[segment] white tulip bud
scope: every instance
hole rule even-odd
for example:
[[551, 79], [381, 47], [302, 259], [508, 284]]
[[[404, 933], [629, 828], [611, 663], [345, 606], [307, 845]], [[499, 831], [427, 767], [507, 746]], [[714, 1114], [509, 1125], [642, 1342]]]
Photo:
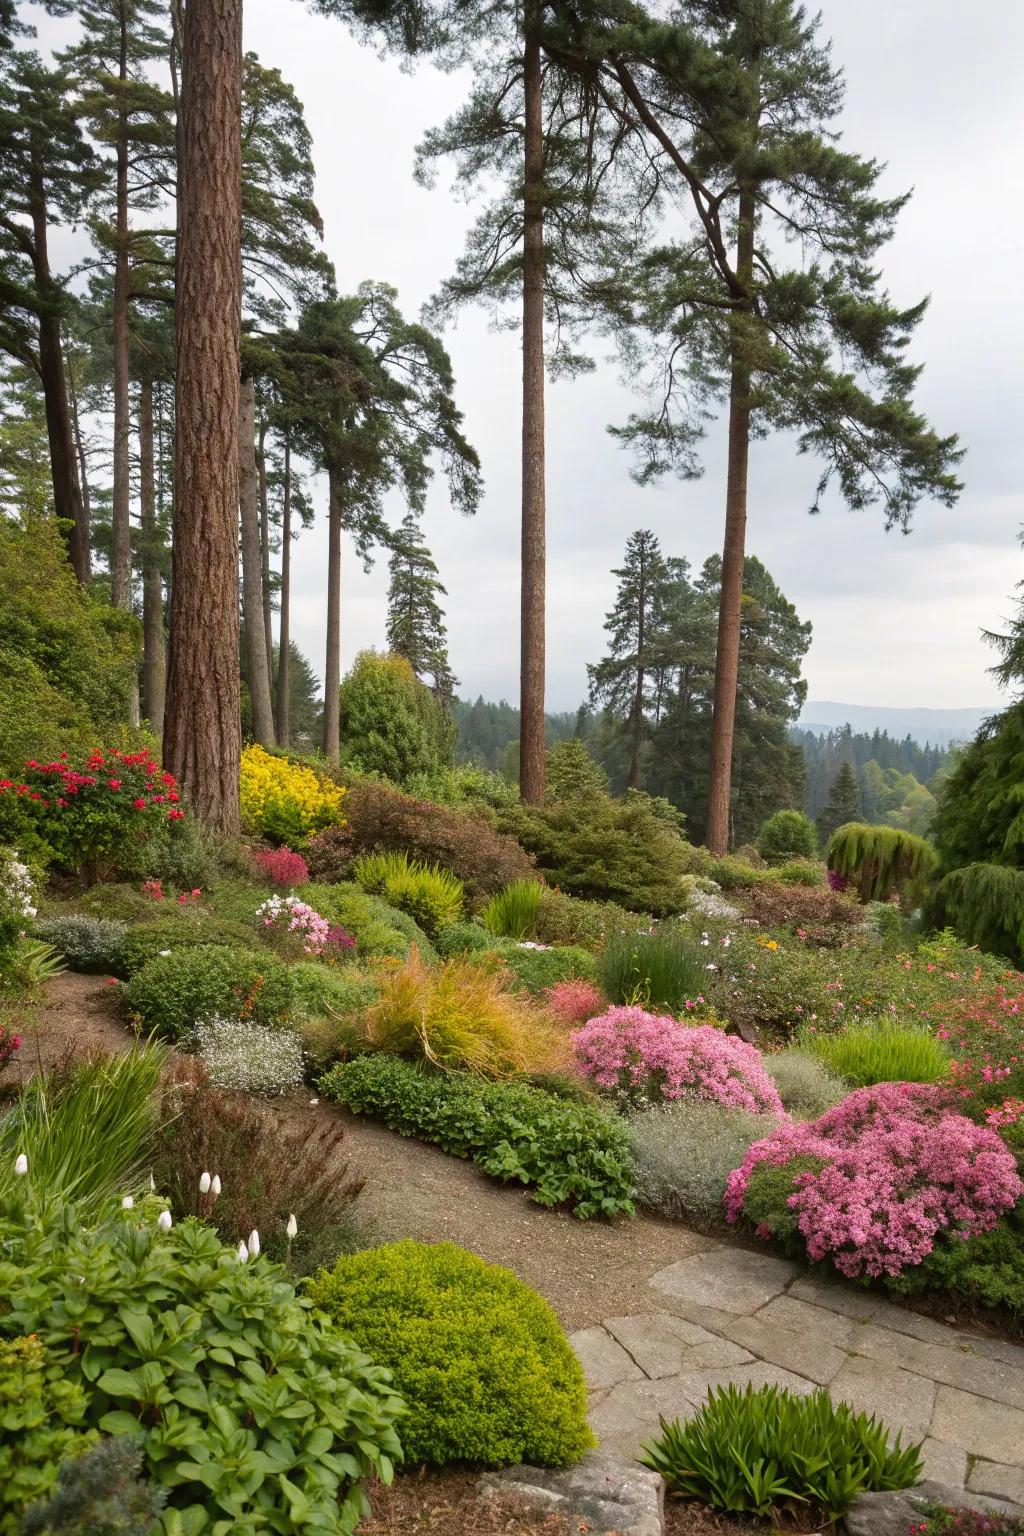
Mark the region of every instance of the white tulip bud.
[[169, 1210], [165, 1210], [157, 1217], [157, 1225], [159, 1229], [165, 1232], [170, 1231], [173, 1224], [171, 1214]]
[[244, 1264], [249, 1260], [249, 1251], [244, 1241], [240, 1241], [237, 1252], [237, 1256], [239, 1263]]
[[126, 1210], [131, 1210], [134, 1206], [134, 1199], [129, 1195], [125, 1195], [122, 1199], [121, 1204], [122, 1208]]
[[204, 1171], [201, 1175], [199, 1182], [199, 1187], [200, 1193], [204, 1195], [210, 1192], [212, 1182], [210, 1172]]
[[260, 1250], [260, 1242], [258, 1230], [254, 1229], [249, 1235], [248, 1244], [249, 1252], [252, 1257], [258, 1257]]
[[210, 1189], [214, 1199], [220, 1195], [222, 1188], [221, 1180], [219, 1175], [215, 1174], [212, 1179]]
[[151, 1171], [149, 1178], [149, 1184], [151, 1192], [155, 1192], [156, 1188], [155, 1180], [154, 1176]]
[[15, 1174], [18, 1176], [25, 1176], [28, 1171], [28, 1162], [26, 1154], [19, 1154], [16, 1159], [15, 1164]]
[[286, 1226], [286, 1230], [289, 1240], [293, 1240], [296, 1236], [298, 1230], [296, 1218], [294, 1214], [290, 1214]]

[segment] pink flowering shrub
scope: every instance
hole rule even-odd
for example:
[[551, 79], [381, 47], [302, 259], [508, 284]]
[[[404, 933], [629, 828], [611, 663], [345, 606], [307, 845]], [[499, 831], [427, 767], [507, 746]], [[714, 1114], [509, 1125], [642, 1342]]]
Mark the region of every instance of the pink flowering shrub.
[[558, 983], [546, 989], [544, 994], [549, 1013], [560, 1022], [569, 1025], [581, 1025], [598, 1014], [606, 1002], [597, 986], [583, 979], [570, 979]]
[[304, 954], [320, 956], [331, 942], [331, 923], [308, 904], [293, 896], [281, 897], [276, 894], [260, 905], [256, 913], [257, 920], [268, 936], [273, 935], [286, 941], [297, 941]]
[[614, 1007], [590, 1020], [570, 1037], [579, 1070], [600, 1088], [612, 1092], [628, 1105], [642, 1105], [687, 1097], [709, 1100], [754, 1113], [784, 1114], [783, 1105], [758, 1049], [712, 1025], [687, 1026], [670, 1017], [654, 1015], [637, 1006]]
[[830, 1259], [838, 1271], [848, 1277], [894, 1275], [926, 1258], [940, 1233], [966, 1238], [991, 1230], [1024, 1192], [1013, 1155], [993, 1129], [977, 1125], [951, 1108], [948, 1091], [934, 1085], [884, 1083], [858, 1090], [813, 1122], [784, 1124], [750, 1148], [741, 1166], [729, 1175], [724, 1202], [727, 1220], [735, 1223], [743, 1214], [751, 1178], [760, 1170], [781, 1169], [798, 1159], [787, 1204], [812, 1260]]
[[253, 862], [258, 872], [276, 886], [290, 888], [308, 883], [309, 879], [309, 871], [305, 859], [299, 854], [286, 847], [257, 850], [253, 856]]

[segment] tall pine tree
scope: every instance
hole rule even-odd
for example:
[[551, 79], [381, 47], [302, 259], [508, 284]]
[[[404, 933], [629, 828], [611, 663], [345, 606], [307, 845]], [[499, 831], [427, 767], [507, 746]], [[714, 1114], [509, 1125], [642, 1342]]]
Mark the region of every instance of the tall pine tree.
[[437, 697], [449, 701], [457, 684], [449, 665], [444, 614], [438, 599], [447, 593], [439, 578], [437, 566], [425, 542], [419, 522], [414, 513], [408, 512], [392, 538], [386, 636], [389, 650], [406, 658], [421, 681], [429, 677]]
[[856, 773], [851, 763], [844, 761], [832, 783], [827, 804], [817, 819], [820, 845], [825, 850], [833, 833], [842, 825], [860, 820], [861, 798]]
[[649, 731], [649, 713], [656, 701], [659, 667], [664, 655], [664, 630], [667, 593], [668, 567], [655, 534], [639, 529], [627, 541], [623, 566], [612, 572], [619, 579], [615, 606], [607, 616], [604, 628], [608, 635], [608, 655], [596, 665], [588, 666], [591, 703], [601, 705], [621, 724], [630, 744], [626, 786], [634, 789], [640, 786], [642, 750]]

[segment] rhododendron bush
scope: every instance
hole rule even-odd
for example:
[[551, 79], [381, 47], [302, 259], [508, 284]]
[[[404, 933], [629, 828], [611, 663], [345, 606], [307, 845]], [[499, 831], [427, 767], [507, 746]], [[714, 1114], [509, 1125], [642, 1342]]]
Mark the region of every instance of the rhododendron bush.
[[[908, 1266], [920, 1264], [943, 1234], [962, 1239], [991, 1230], [1024, 1192], [1013, 1155], [993, 1129], [977, 1125], [952, 1108], [948, 1090], [932, 1085], [886, 1083], [858, 1090], [813, 1122], [785, 1124], [752, 1145], [741, 1166], [729, 1176], [724, 1205], [728, 1221], [735, 1222], [746, 1213], [751, 1183], [763, 1171], [792, 1169], [791, 1191], [785, 1201], [812, 1260], [829, 1259], [847, 1277], [897, 1275]], [[759, 1235], [778, 1235], [769, 1228]]]
[[305, 859], [299, 854], [286, 847], [274, 849], [261, 849], [254, 852], [253, 862], [259, 874], [269, 880], [271, 884], [282, 887], [295, 887], [306, 884], [309, 880], [309, 870]]
[[637, 1006], [615, 1007], [588, 1022], [571, 1037], [577, 1066], [596, 1086], [617, 1096], [626, 1106], [641, 1106], [688, 1097], [710, 1100], [754, 1113], [784, 1114], [783, 1105], [758, 1049], [710, 1024], [687, 1026], [670, 1017], [654, 1015]]
[[163, 772], [148, 750], [129, 753], [96, 750], [75, 764], [66, 753], [51, 762], [29, 761], [20, 780], [0, 779], [0, 832], [9, 821], [15, 829], [12, 840], [18, 841], [18, 827], [30, 826], [36, 851], [44, 847], [48, 859], [93, 881], [117, 868], [137, 845], [184, 819], [177, 783], [172, 774]]

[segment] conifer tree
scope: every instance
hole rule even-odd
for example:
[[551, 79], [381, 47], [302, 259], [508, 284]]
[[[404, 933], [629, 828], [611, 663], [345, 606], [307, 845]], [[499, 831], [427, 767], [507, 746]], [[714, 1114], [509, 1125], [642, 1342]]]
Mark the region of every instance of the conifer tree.
[[386, 635], [388, 651], [406, 658], [421, 681], [429, 676], [436, 696], [449, 701], [458, 683], [450, 669], [447, 650], [447, 634], [443, 611], [437, 599], [447, 593], [439, 579], [437, 565], [425, 543], [419, 522], [414, 513], [408, 512], [392, 537]]
[[609, 654], [596, 665], [588, 666], [591, 703], [602, 705], [621, 724], [629, 739], [629, 763], [626, 781], [628, 788], [640, 787], [641, 753], [648, 731], [648, 713], [655, 706], [659, 664], [664, 654], [664, 631], [667, 594], [668, 567], [655, 534], [639, 529], [627, 541], [623, 566], [612, 572], [618, 579], [617, 602], [605, 619]]
[[844, 761], [832, 783], [827, 804], [817, 819], [820, 847], [826, 848], [832, 835], [840, 826], [860, 821], [861, 799], [856, 773], [851, 763]]

